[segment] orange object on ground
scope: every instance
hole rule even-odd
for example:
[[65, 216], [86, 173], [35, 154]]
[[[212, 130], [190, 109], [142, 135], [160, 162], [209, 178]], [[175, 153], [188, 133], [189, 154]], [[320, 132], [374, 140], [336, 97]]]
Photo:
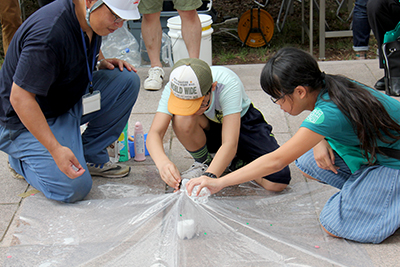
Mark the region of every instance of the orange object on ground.
[[262, 9], [254, 8], [245, 12], [240, 18], [238, 25], [238, 35], [241, 41], [245, 43], [245, 45], [252, 47], [261, 47], [267, 44], [271, 39], [273, 35], [274, 29], [274, 22], [272, 16], [266, 11]]

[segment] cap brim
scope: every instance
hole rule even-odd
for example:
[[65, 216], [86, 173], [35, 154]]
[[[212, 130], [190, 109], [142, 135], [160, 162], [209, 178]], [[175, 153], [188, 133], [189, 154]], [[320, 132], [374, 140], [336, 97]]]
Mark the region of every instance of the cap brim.
[[128, 10], [124, 10], [113, 7], [110, 7], [114, 12], [116, 14], [121, 18], [125, 20], [136, 20], [140, 19], [141, 16], [137, 8], [136, 9]]
[[196, 99], [190, 100], [184, 100], [177, 97], [171, 92], [170, 95], [168, 103], [168, 108], [169, 112], [175, 115], [185, 116], [189, 116], [192, 115], [198, 111], [204, 98], [204, 96]]

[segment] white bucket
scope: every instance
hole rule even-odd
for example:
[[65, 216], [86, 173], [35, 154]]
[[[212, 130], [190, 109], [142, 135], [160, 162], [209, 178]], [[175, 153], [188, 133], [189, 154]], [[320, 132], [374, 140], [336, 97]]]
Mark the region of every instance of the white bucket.
[[[173, 59], [174, 63], [183, 58], [188, 58], [189, 56], [185, 43], [182, 36], [181, 29], [181, 20], [180, 16], [175, 16], [167, 19], [167, 26], [169, 29], [168, 34], [171, 38]], [[212, 43], [211, 34], [214, 32], [211, 26], [212, 22], [212, 19], [210, 15], [204, 14], [198, 14], [202, 27], [202, 35], [199, 58], [203, 60], [211, 66], [212, 64]]]

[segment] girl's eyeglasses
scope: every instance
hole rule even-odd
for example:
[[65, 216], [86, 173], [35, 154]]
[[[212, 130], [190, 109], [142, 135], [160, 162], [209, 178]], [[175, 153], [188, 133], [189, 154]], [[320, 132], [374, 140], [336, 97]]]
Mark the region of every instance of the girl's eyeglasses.
[[276, 102], [284, 98], [285, 96], [285, 94], [284, 94], [278, 98], [270, 97], [271, 101], [275, 104], [278, 103]]

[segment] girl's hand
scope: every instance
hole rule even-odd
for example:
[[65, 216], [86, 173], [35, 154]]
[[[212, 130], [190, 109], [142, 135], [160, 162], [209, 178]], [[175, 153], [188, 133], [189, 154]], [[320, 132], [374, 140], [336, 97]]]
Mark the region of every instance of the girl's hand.
[[324, 139], [314, 147], [313, 150], [315, 160], [318, 166], [319, 167], [325, 170], [330, 170], [336, 174], [338, 173], [337, 170], [340, 167], [335, 166], [335, 158], [334, 153], [328, 142]]
[[203, 187], [207, 187], [210, 191], [212, 195], [213, 194], [219, 191], [225, 187], [221, 184], [221, 179], [210, 178], [205, 176], [200, 176], [202, 177], [191, 179], [189, 180], [186, 185], [186, 189], [188, 193], [189, 196], [191, 196], [192, 191], [195, 186], [199, 184], [199, 187], [197, 191], [197, 195], [198, 195]]

